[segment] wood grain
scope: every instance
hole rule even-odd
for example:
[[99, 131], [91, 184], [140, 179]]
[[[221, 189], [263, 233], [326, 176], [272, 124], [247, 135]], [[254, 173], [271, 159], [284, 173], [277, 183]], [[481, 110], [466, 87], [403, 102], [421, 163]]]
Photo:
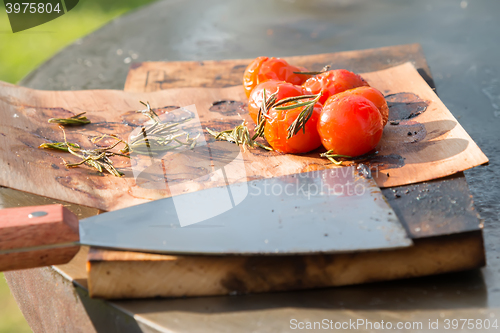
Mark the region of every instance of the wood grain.
[[[435, 223], [431, 220], [421, 220], [417, 218], [419, 225], [432, 238], [414, 239], [414, 246], [410, 249], [351, 254], [286, 257], [228, 257], [167, 256], [132, 252], [107, 250], [94, 248], [90, 250], [88, 268], [90, 294], [95, 297], [112, 298], [132, 298], [162, 296], [167, 297], [192, 295], [196, 296], [309, 288], [345, 285], [419, 276], [476, 268], [485, 265], [485, 258], [481, 231], [466, 232], [459, 220], [451, 218]], [[237, 67], [232, 61], [206, 61], [201, 64], [197, 62], [161, 62], [136, 64], [129, 73], [125, 89], [140, 91], [151, 91], [185, 85], [221, 87], [239, 82], [244, 66]], [[345, 57], [335, 55], [336, 62], [349, 69], [363, 68], [369, 70], [385, 68], [386, 63], [394, 64], [412, 59], [424, 70], [418, 70], [432, 88], [433, 83], [425, 60], [418, 45], [406, 46], [342, 53]], [[457, 235], [442, 236], [441, 223], [453, 224]], [[416, 227], [415, 221], [406, 226], [405, 221], [414, 217], [407, 211], [402, 222], [407, 228]], [[150, 74], [162, 77], [163, 82], [156, 82]], [[233, 70], [226, 70], [229, 65], [234, 65]], [[241, 60], [241, 64], [246, 64], [249, 60]], [[355, 64], [356, 68], [350, 68], [348, 64]], [[169, 76], [179, 80], [168, 80]]]
[[80, 247], [78, 246], [67, 247], [59, 248], [16, 253], [0, 254], [0, 272], [48, 266], [53, 265], [58, 265], [65, 264], [71, 261], [79, 251]]
[[[51, 249], [40, 249], [39, 247], [51, 245], [59, 246], [79, 241], [78, 226], [78, 221], [75, 215], [61, 205], [49, 205], [45, 206], [14, 208], [0, 210], [0, 271], [20, 269], [50, 265], [62, 264], [71, 260], [78, 251], [79, 246], [67, 246]], [[29, 215], [36, 212], [46, 212], [44, 216], [30, 218]], [[19, 252], [19, 251], [28, 248], [34, 249]]]
[[[166, 89], [185, 87], [198, 87], [223, 88], [241, 84], [244, 70], [253, 59], [233, 59], [229, 60], [182, 61], [164, 62], [145, 62], [132, 64], [126, 80], [124, 90], [134, 92], [151, 92]], [[420, 44], [407, 44], [380, 48], [301, 56], [283, 57], [289, 62], [295, 65], [306, 67], [310, 70], [320, 70], [326, 65], [330, 64], [332, 69], [346, 69], [357, 72], [367, 72], [385, 69], [409, 62], [412, 63], [431, 88], [435, 88], [434, 83], [431, 77], [429, 68], [425, 58]]]
[[[0, 142], [9, 136], [9, 143], [14, 143], [9, 150], [0, 151], [0, 161], [6, 161], [0, 168], [0, 182], [9, 181], [12, 187], [21, 186], [26, 190], [87, 205], [109, 210], [169, 195], [168, 190], [162, 191], [148, 189], [136, 186], [130, 177], [119, 179], [106, 175], [98, 175], [87, 168], [74, 169], [66, 171], [61, 164], [61, 157], [65, 154], [37, 150], [35, 146], [47, 139], [63, 139], [57, 126], [46, 124], [46, 119], [56, 115], [69, 115], [87, 111], [95, 126], [68, 130], [68, 137], [88, 144], [88, 137], [112, 130], [126, 135], [131, 131], [123, 124], [124, 118], [140, 107], [138, 100], [148, 100], [155, 105], [188, 105], [204, 94], [208, 94], [210, 101], [196, 105], [201, 118], [206, 117], [206, 123], [220, 129], [229, 124], [217, 122], [224, 114], [207, 112], [212, 102], [219, 99], [228, 99], [244, 101], [240, 88], [208, 89], [193, 90], [189, 88], [147, 93], [126, 93], [115, 91], [53, 92], [41, 92], [5, 85], [0, 90], [0, 113], [7, 115], [5, 127], [0, 127]], [[358, 275], [357, 283], [411, 276], [417, 276], [478, 267], [484, 264], [484, 253], [482, 247], [482, 236], [480, 232], [468, 233], [470, 241], [453, 242], [447, 237], [437, 237], [432, 240], [436, 246], [432, 251], [420, 252], [421, 257], [417, 259], [407, 254], [400, 257], [401, 266], [392, 264], [385, 269], [380, 269], [381, 265], [393, 260], [398, 254], [392, 251], [381, 253], [377, 264], [366, 270], [354, 269], [352, 275]], [[119, 297], [146, 297], [154, 293], [154, 288], [141, 290], [145, 276], [139, 274], [139, 278], [132, 274], [140, 267], [154, 271], [168, 265], [171, 276], [176, 277], [172, 258], [164, 260], [163, 256], [129, 253], [122, 255], [115, 251], [115, 258], [101, 256], [109, 251], [93, 250], [102, 257], [96, 257], [88, 264], [90, 289], [102, 290], [109, 287], [110, 280], [106, 279], [107, 272], [119, 278], [119, 288], [109, 290]], [[280, 156], [260, 155], [263, 163], [248, 166], [247, 171], [259, 171], [259, 177], [324, 167], [324, 162], [316, 157], [290, 156], [290, 160], [282, 161], [286, 166], [291, 165], [293, 170], [280, 170], [284, 165], [273, 164]], [[81, 277], [85, 277], [83, 260], [85, 253], [81, 251], [78, 260], [67, 265], [59, 267], [63, 273]], [[379, 54], [380, 68], [385, 68], [383, 62], [390, 58], [389, 67], [408, 56], [402, 51], [395, 51], [393, 59], [381, 51], [374, 50], [371, 54]], [[367, 263], [364, 258], [372, 258], [373, 253], [361, 253], [344, 264], [357, 267], [357, 261]], [[461, 244], [475, 250], [469, 255], [454, 256]], [[186, 187], [195, 190], [211, 185], [186, 180]], [[412, 55], [417, 68], [427, 67], [422, 55]], [[166, 283], [161, 274], [149, 277], [148, 284], [154, 285], [159, 279]], [[441, 267], [441, 257], [434, 254], [440, 250], [444, 258], [451, 260]], [[354, 64], [363, 65], [363, 59], [351, 54]], [[47, 176], [42, 179], [26, 176], [38, 174], [42, 170]], [[411, 68], [411, 75], [428, 72]], [[102, 127], [104, 120], [114, 122], [108, 128]], [[246, 157], [250, 162], [255, 152], [246, 152]], [[235, 266], [234, 274], [241, 274], [240, 266]], [[418, 122], [431, 108], [414, 119]], [[296, 161], [308, 161], [310, 157], [315, 162], [302, 164]], [[224, 292], [238, 291], [238, 288], [226, 288]], [[149, 85], [138, 79], [144, 89]], [[406, 92], [396, 86], [392, 91]], [[101, 293], [101, 297], [118, 297]], [[194, 279], [185, 285], [187, 287], [195, 283]], [[251, 285], [240, 290], [253, 290]], [[398, 274], [390, 274], [392, 266]], [[359, 72], [364, 70], [343, 66]], [[185, 257], [177, 257], [176, 261], [183, 261]], [[19, 162], [21, 155], [28, 160]], [[391, 178], [395, 169], [389, 169]], [[191, 99], [184, 96], [190, 91]], [[218, 82], [216, 78], [205, 82]], [[190, 263], [199, 269], [197, 262]], [[393, 254], [385, 259], [383, 254]], [[225, 272], [229, 274], [230, 270], [227, 265]], [[134, 69], [139, 73], [141, 65]], [[191, 75], [187, 69], [183, 75]], [[453, 246], [446, 247], [449, 240]], [[207, 293], [214, 290], [207, 287]], [[93, 269], [97, 267], [101, 267], [97, 272]], [[267, 288], [275, 288], [270, 283]], [[227, 84], [234, 79], [227, 79]], [[217, 276], [211, 275], [212, 281]], [[83, 286], [86, 281], [81, 278]], [[180, 169], [177, 174], [183, 175]], [[420, 241], [415, 247], [420, 247]]]
[[152, 297], [174, 297], [220, 295], [304, 289], [348, 285], [429, 275], [463, 270], [484, 266], [484, 252], [481, 231], [448, 236], [444, 239], [440, 237], [415, 240], [415, 246], [403, 249], [349, 254], [275, 257], [249, 256], [216, 257], [152, 255], [118, 251], [103, 251], [91, 249], [88, 256], [89, 290], [91, 296], [109, 299]]
[[[195, 106], [202, 128], [208, 127], [218, 130], [227, 129], [241, 122], [241, 117], [249, 119], [244, 106], [230, 111], [219, 110], [209, 111], [213, 102], [223, 100], [246, 101], [241, 87], [219, 88], [182, 88], [146, 93], [133, 93], [109, 90], [57, 92], [37, 91], [6, 84], [0, 84], [0, 114], [4, 120], [0, 127], [0, 185], [6, 186], [50, 197], [105, 210], [113, 210], [165, 197], [171, 196], [170, 185], [175, 184], [177, 193], [197, 190], [222, 184], [223, 179], [215, 180], [209, 177], [210, 167], [204, 166], [208, 160], [217, 164], [225, 164], [224, 151], [219, 151], [209, 134], [204, 136], [208, 146], [216, 153], [209, 156], [170, 153], [156, 163], [162, 167], [153, 172], [152, 177], [136, 182], [129, 163], [139, 165], [148, 159], [130, 160], [117, 157], [116, 166], [125, 173], [125, 177], [119, 178], [106, 174], [102, 175], [86, 167], [67, 169], [62, 164], [62, 157], [73, 162], [77, 160], [65, 153], [37, 149], [38, 145], [49, 140], [63, 141], [62, 132], [55, 124], [46, 124], [47, 119], [56, 116], [67, 116], [86, 111], [93, 124], [83, 127], [65, 130], [69, 141], [78, 143], [87, 148], [94, 147], [89, 138], [100, 136], [104, 133], [115, 133], [126, 140], [134, 127], [135, 111], [141, 107], [139, 100], [150, 101], [153, 106]], [[386, 126], [383, 138], [378, 148], [379, 156], [370, 162], [378, 184], [382, 187], [401, 185], [443, 177], [489, 161], [410, 63], [379, 71], [363, 74], [370, 84], [387, 94], [411, 92], [428, 102], [427, 111], [397, 126]], [[239, 177], [228, 180], [232, 182], [263, 177], [272, 177], [333, 167], [327, 160], [319, 157], [320, 150], [304, 155], [285, 155], [253, 149], [242, 151], [247, 179]], [[407, 128], [418, 128], [419, 136], [409, 136]], [[42, 172], [45, 177], [35, 177]]]

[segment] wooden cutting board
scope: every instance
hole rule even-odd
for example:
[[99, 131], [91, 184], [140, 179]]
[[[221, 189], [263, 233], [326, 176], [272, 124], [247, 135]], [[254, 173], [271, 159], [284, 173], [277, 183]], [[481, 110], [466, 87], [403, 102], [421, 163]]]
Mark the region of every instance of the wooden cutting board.
[[[411, 212], [416, 208], [415, 203], [408, 207], [403, 201], [389, 199], [414, 242], [414, 247], [405, 249], [348, 254], [284, 257], [264, 257], [252, 256], [224, 257], [169, 256], [90, 248], [87, 259], [89, 290], [92, 297], [119, 298], [198, 296], [253, 292], [260, 292], [346, 285], [427, 275], [476, 268], [484, 265], [484, 252], [481, 233], [476, 216], [469, 211], [460, 218], [429, 208], [427, 213]], [[129, 72], [125, 89], [140, 92], [191, 85], [196, 86], [222, 87], [238, 83], [248, 60], [236, 60], [195, 62], [161, 62], [134, 64]], [[429, 85], [434, 86], [429, 71], [418, 44], [368, 50], [309, 56], [318, 59], [314, 69], [320, 69], [325, 62], [331, 61], [335, 67], [357, 71], [360, 67], [367, 70], [382, 69], [411, 60]], [[457, 191], [469, 200], [467, 186], [462, 176], [459, 188], [440, 189], [445, 193]], [[65, 274], [72, 272], [78, 263], [83, 266], [87, 252], [82, 252], [72, 265], [61, 267]], [[291, 62], [301, 61], [301, 57], [286, 58]], [[402, 191], [411, 191], [411, 188], [405, 187]], [[429, 214], [434, 216], [429, 220], [425, 217]], [[463, 202], [463, 207], [471, 204]]]
[[[179, 106], [195, 105], [202, 128], [221, 130], [229, 129], [248, 117], [242, 87], [214, 88], [179, 88], [153, 92], [127, 92], [111, 90], [71, 91], [58, 92], [32, 90], [0, 82], [0, 181], [0, 185], [104, 210], [114, 210], [169, 196], [171, 191], [168, 185], [174, 181], [178, 192], [194, 191], [223, 184], [224, 179], [216, 180], [203, 176], [210, 172], [184, 159], [185, 155], [172, 153], [162, 159], [164, 168], [150, 178], [149, 182], [139, 184], [135, 179], [130, 165], [148, 159], [144, 156], [138, 160], [118, 157], [115, 161], [117, 167], [126, 174], [121, 178], [99, 173], [85, 166], [69, 169], [63, 165], [62, 159], [77, 163], [76, 157], [63, 152], [39, 149], [40, 144], [51, 140], [63, 141], [63, 133], [57, 125], [46, 123], [52, 117], [68, 117], [84, 111], [93, 124], [66, 129], [68, 141], [80, 144], [84, 148], [96, 147], [89, 139], [107, 134], [115, 134], [124, 139], [143, 121], [135, 110], [142, 108], [138, 101], [148, 101], [162, 113]], [[391, 116], [399, 125], [387, 125], [378, 148], [379, 155], [368, 162], [375, 171], [374, 176], [380, 187], [402, 185], [434, 179], [456, 173], [487, 162], [487, 158], [440, 100], [410, 62], [386, 69], [362, 74], [366, 80], [389, 97], [392, 102]], [[259, 149], [245, 149], [243, 153], [246, 175], [229, 182], [266, 177], [270, 177], [334, 167], [328, 160], [319, 157], [320, 150], [303, 155], [280, 154]], [[205, 132], [204, 138], [213, 151], [213, 161], [224, 163], [224, 151], [218, 154], [212, 137]], [[212, 106], [216, 101], [233, 101], [228, 107]], [[426, 111], [410, 119], [410, 112], [424, 107]], [[158, 180], [170, 180], [167, 185], [157, 189]]]

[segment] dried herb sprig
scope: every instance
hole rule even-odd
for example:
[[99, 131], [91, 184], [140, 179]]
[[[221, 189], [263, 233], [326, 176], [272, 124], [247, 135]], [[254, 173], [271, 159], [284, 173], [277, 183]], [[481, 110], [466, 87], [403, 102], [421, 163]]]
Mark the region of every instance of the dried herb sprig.
[[298, 71], [296, 72], [292, 72], [295, 74], [312, 75], [318, 75], [323, 73], [329, 71], [330, 67], [331, 67], [330, 65], [325, 65], [321, 71], [309, 71], [303, 72]]
[[[106, 137], [110, 137], [116, 140], [116, 142], [107, 147], [92, 149], [83, 149], [77, 144], [67, 142], [66, 135], [64, 130], [61, 126], [62, 131], [63, 129], [64, 142], [50, 143], [45, 143], [40, 145], [39, 148], [48, 149], [56, 149], [68, 152], [82, 159], [79, 163], [69, 163], [62, 159], [66, 167], [75, 167], [84, 164], [86, 164], [100, 172], [107, 171], [111, 174], [118, 177], [123, 176], [123, 173], [119, 171], [113, 166], [113, 162], [109, 157], [117, 155], [117, 156], [130, 157], [124, 154], [129, 150], [128, 144], [124, 141], [113, 135], [104, 135], [99, 138], [94, 138], [91, 140], [94, 144]], [[118, 153], [110, 151], [121, 143], [126, 146]]]
[[66, 126], [74, 126], [90, 124], [91, 122], [86, 116], [82, 116], [87, 112], [83, 112], [81, 113], [76, 115], [68, 118], [52, 118], [47, 121], [50, 123], [54, 123]]
[[[112, 152], [111, 149], [115, 148], [118, 144], [123, 143], [126, 147], [121, 151], [128, 151], [129, 149], [128, 144], [124, 141], [115, 136], [105, 135], [98, 139], [92, 139], [93, 143], [100, 141], [105, 137], [115, 138], [116, 142], [108, 147], [92, 149], [88, 150], [71, 148], [71, 145], [67, 144], [69, 153], [82, 159], [82, 161], [75, 163], [69, 163], [62, 159], [66, 167], [75, 167], [84, 164], [84, 163], [94, 168], [100, 172], [104, 170], [117, 177], [123, 176], [124, 174], [115, 168], [112, 161], [109, 157], [117, 155], [120, 156], [124, 156], [123, 154]], [[65, 143], [67, 143], [66, 136], [63, 129]]]
[[[189, 117], [178, 122], [162, 122], [158, 115], [154, 111], [148, 102], [145, 103], [141, 101], [141, 104], [145, 105], [147, 109], [137, 111], [148, 117], [152, 122], [152, 124], [142, 128], [140, 133], [130, 138], [129, 145], [131, 151], [135, 153], [147, 155], [150, 154], [154, 155], [176, 149], [182, 146], [187, 146], [192, 150], [196, 145], [199, 134], [195, 137], [191, 138], [189, 133], [185, 132], [180, 132], [178, 127], [179, 125], [192, 119]], [[183, 142], [180, 138], [185, 137]]]
[[81, 147], [77, 144], [73, 143], [60, 142], [56, 142], [54, 143], [43, 143], [37, 148], [46, 149], [50, 149], [61, 150], [67, 152], [68, 152], [68, 145], [76, 149], [78, 149]]
[[119, 138], [115, 135], [111, 135], [105, 134], [100, 137], [95, 137], [91, 139], [91, 142], [95, 144], [104, 139], [105, 138], [111, 138], [116, 140], [116, 142], [110, 146], [102, 148], [100, 148], [94, 149], [99, 152], [108, 151], [114, 148], [121, 143], [125, 145], [124, 146], [120, 151], [120, 153], [112, 153], [115, 155], [130, 158], [129, 154], [130, 152], [130, 148], [127, 142]]
[[[342, 163], [346, 161], [355, 162], [365, 161], [371, 159], [377, 155], [379, 151], [372, 151], [368, 153], [358, 156], [354, 156], [356, 157], [346, 155], [336, 154], [332, 151], [334, 150], [330, 150], [326, 152], [319, 155], [322, 157], [325, 157], [331, 161], [333, 163], [337, 165], [342, 165]], [[338, 159], [343, 159], [339, 161]]]
[[254, 129], [254, 135], [251, 139], [254, 140], [259, 137], [263, 137], [265, 126], [266, 120], [268, 117], [269, 110], [275, 103], [277, 99], [277, 95], [279, 91], [279, 87], [276, 92], [272, 94], [267, 99], [266, 91], [267, 90], [263, 89], [263, 95], [262, 106], [259, 108], [257, 125]]
[[[241, 145], [252, 147], [257, 146], [267, 150], [274, 150], [255, 141], [259, 137], [263, 137], [266, 120], [269, 118], [268, 113], [271, 108], [278, 110], [289, 110], [304, 107], [297, 117], [297, 119], [289, 126], [287, 140], [297, 133], [302, 128], [305, 133], [305, 125], [312, 115], [314, 106], [321, 96], [321, 92], [316, 95], [306, 95], [287, 98], [277, 101], [278, 90], [268, 97], [264, 88], [262, 105], [259, 109], [258, 116], [258, 124], [254, 130], [254, 134], [251, 138], [245, 121], [233, 129], [219, 132], [207, 128], [208, 132], [215, 137], [216, 140], [224, 140]], [[290, 105], [281, 106], [288, 103], [294, 103]], [[304, 102], [298, 102], [303, 100], [309, 100]]]
[[[302, 129], [305, 134], [305, 125], [312, 116], [315, 104], [317, 103], [322, 94], [321, 92], [316, 95], [309, 95], [303, 96], [293, 97], [286, 99], [281, 100], [273, 106], [276, 110], [288, 110], [295, 109], [301, 107], [305, 107], [299, 114], [293, 123], [288, 127], [287, 132], [288, 132], [287, 139], [289, 139], [296, 134]], [[295, 103], [298, 101], [304, 99], [312, 99], [305, 102]], [[280, 106], [290, 102], [296, 102], [290, 105]]]
[[253, 148], [258, 147], [268, 150], [273, 150], [273, 149], [262, 144], [256, 141], [251, 137], [247, 126], [244, 120], [242, 123], [231, 130], [227, 130], [219, 132], [206, 128], [207, 131], [217, 140], [221, 140], [235, 143], [238, 145], [242, 145], [243, 147], [248, 146]]
[[[305, 123], [311, 118], [314, 108], [314, 106], [321, 96], [321, 92], [316, 95], [307, 95], [291, 97], [277, 101], [277, 91], [268, 98], [266, 103], [264, 103], [266, 99], [266, 93], [264, 89], [263, 105], [259, 110], [258, 119], [258, 124], [255, 128], [255, 133], [252, 139], [254, 140], [258, 137], [263, 135], [266, 120], [269, 108], [274, 108], [277, 110], [289, 110], [301, 107], [305, 107], [298, 116], [296, 120], [291, 124], [287, 130], [288, 131], [287, 140], [297, 133], [302, 128], [305, 133]], [[287, 106], [281, 106], [288, 103], [295, 103]], [[303, 102], [298, 101], [309, 99], [309, 101]]]
[[159, 117], [154, 111], [151, 107], [149, 102], [146, 102], [140, 101], [141, 104], [147, 107], [145, 108], [147, 109], [141, 110], [136, 111], [143, 114], [149, 118], [154, 122], [159, 122], [161, 121]]
[[321, 157], [325, 157], [329, 160], [336, 165], [342, 165], [343, 161], [339, 161], [335, 159], [339, 158], [348, 159], [352, 159], [353, 157], [345, 155], [337, 154], [334, 153], [333, 150], [328, 150], [327, 152], [320, 154]]

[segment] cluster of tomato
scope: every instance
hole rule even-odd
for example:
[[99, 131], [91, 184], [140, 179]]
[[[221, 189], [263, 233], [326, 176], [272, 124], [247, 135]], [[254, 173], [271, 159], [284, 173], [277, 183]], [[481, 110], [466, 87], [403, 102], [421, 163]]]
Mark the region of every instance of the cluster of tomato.
[[[365, 80], [358, 75], [343, 69], [327, 71], [314, 75], [303, 68], [290, 65], [285, 60], [277, 58], [258, 57], [246, 68], [243, 80], [244, 88], [249, 101], [248, 106], [250, 115], [257, 125], [265, 117], [263, 136], [274, 150], [286, 153], [305, 153], [316, 149], [322, 145], [335, 154], [350, 156], [358, 156], [373, 150], [380, 141], [384, 127], [388, 119], [388, 108], [383, 95], [377, 90], [369, 86]], [[303, 117], [305, 108], [309, 108], [299, 130], [289, 133], [292, 126], [299, 116]], [[266, 110], [264, 96], [273, 96], [275, 102]], [[280, 104], [279, 101], [291, 101]], [[262, 116], [263, 111], [268, 112]]]

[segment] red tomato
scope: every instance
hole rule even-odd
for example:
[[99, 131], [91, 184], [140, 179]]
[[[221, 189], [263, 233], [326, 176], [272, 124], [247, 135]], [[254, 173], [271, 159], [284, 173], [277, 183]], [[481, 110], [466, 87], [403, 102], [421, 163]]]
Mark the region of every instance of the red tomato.
[[326, 149], [331, 150], [336, 154], [345, 155], [354, 157], [367, 153], [376, 147], [382, 137], [383, 129], [382, 117], [377, 107], [369, 100], [362, 96], [345, 94], [344, 96], [340, 96], [340, 94], [328, 100], [324, 107], [317, 125], [318, 132], [321, 138], [322, 143]]
[[282, 81], [277, 81], [271, 80], [259, 84], [255, 87], [250, 95], [248, 103], [248, 107], [249, 113], [254, 122], [257, 124], [257, 119], [259, 110], [262, 105], [263, 97], [263, 90], [266, 89], [266, 96], [268, 99], [270, 95], [274, 93], [279, 89], [277, 96], [278, 101], [285, 98], [299, 96], [304, 95], [303, 87], [295, 85]]
[[285, 81], [295, 85], [302, 85], [311, 75], [300, 74], [296, 74], [293, 72], [303, 72], [308, 70], [306, 68], [289, 65], [285, 60], [278, 58], [271, 58], [266, 61], [261, 66], [257, 77], [259, 83], [271, 80]]
[[304, 107], [288, 110], [281, 110], [271, 109], [269, 113], [269, 118], [266, 122], [264, 135], [267, 141], [275, 151], [286, 153], [306, 153], [315, 149], [321, 146], [321, 140], [317, 130], [317, 125], [322, 108], [322, 104], [316, 103], [314, 107], [313, 113], [305, 125], [305, 134], [302, 129], [296, 134], [289, 139], [286, 138], [288, 134], [287, 129], [295, 120]]
[[378, 109], [382, 117], [383, 125], [384, 127], [388, 121], [389, 112], [387, 104], [385, 99], [382, 93], [373, 87], [368, 87], [364, 86], [344, 91], [336, 95], [330, 97], [329, 100], [333, 98], [345, 96], [362, 96], [366, 98], [372, 102]]
[[327, 99], [331, 96], [349, 89], [351, 89], [362, 86], [369, 86], [367, 82], [360, 76], [345, 69], [340, 69], [338, 70], [332, 70], [312, 77], [305, 82], [302, 86], [311, 94], [318, 94], [321, 90], [322, 95], [319, 101], [321, 103], [325, 103]]
[[304, 68], [290, 65], [284, 60], [278, 58], [258, 57], [251, 62], [244, 72], [243, 83], [246, 95], [249, 97], [251, 92], [256, 85], [263, 82], [271, 80], [283, 81], [298, 85], [302, 85], [307, 79], [311, 77], [310, 75], [299, 74], [295, 74], [292, 72], [304, 71], [308, 71]]
[[247, 97], [249, 97], [252, 90], [258, 83], [257, 80], [257, 76], [263, 63], [268, 60], [268, 57], [259, 57], [255, 59], [247, 66], [247, 67], [244, 73], [243, 80], [243, 84], [245, 91]]

